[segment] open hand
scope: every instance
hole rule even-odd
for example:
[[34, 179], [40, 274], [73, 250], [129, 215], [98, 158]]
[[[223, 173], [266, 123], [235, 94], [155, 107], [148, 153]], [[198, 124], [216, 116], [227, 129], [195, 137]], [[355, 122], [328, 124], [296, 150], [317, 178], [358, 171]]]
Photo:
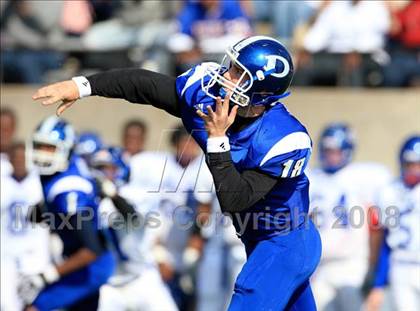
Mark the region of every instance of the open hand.
[[216, 102], [216, 111], [214, 112], [210, 105], [206, 107], [208, 112], [208, 115], [201, 110], [197, 110], [196, 113], [204, 120], [206, 129], [209, 137], [220, 137], [225, 136], [227, 130], [233, 123], [237, 113], [238, 107], [236, 104], [231, 110], [229, 114], [229, 106], [230, 94], [227, 94], [223, 101], [220, 97], [217, 97]]
[[33, 100], [41, 100], [43, 105], [48, 105], [59, 104], [59, 105], [56, 111], [57, 116], [59, 116], [76, 101], [80, 97], [78, 88], [75, 82], [71, 80], [69, 80], [48, 85], [37, 90], [35, 94], [32, 97]]

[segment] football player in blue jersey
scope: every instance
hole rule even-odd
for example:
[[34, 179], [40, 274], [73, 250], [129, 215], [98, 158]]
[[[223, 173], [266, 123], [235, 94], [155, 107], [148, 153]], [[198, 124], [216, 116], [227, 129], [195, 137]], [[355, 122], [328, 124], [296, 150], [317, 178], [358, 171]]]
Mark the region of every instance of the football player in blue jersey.
[[106, 248], [105, 237], [98, 224], [97, 205], [97, 196], [94, 183], [80, 172], [79, 164], [84, 162], [73, 153], [75, 134], [70, 124], [54, 116], [48, 118], [41, 123], [33, 134], [29, 147], [28, 157], [38, 170], [41, 176], [41, 181], [45, 202], [43, 206], [33, 210], [31, 220], [39, 222], [43, 221], [48, 223], [52, 231], [58, 234], [63, 244], [63, 262], [47, 267], [41, 274], [24, 276], [20, 282], [19, 291], [29, 310], [53, 310], [65, 308], [69, 310], [97, 310], [100, 286], [104, 284], [113, 272], [114, 262], [112, 255]]
[[309, 182], [304, 172], [312, 150], [311, 140], [304, 126], [290, 114], [280, 100], [289, 94], [287, 90], [293, 77], [293, 65], [291, 56], [285, 47], [275, 39], [263, 36], [245, 38], [228, 49], [222, 63], [202, 63], [176, 78], [141, 69], [121, 69], [97, 74], [87, 77], [78, 77], [41, 88], [33, 96], [33, 100], [41, 100], [45, 106], [61, 102], [57, 111], [59, 115], [79, 98], [94, 95], [115, 98], [123, 98], [131, 102], [152, 105], [182, 119], [184, 125], [206, 153], [208, 165], [213, 177], [222, 211], [231, 214], [237, 231], [246, 247], [248, 259], [237, 279], [229, 310], [316, 310], [315, 303], [309, 283], [309, 279], [319, 262], [321, 251], [321, 244], [318, 232], [307, 216], [309, 201], [308, 194]]

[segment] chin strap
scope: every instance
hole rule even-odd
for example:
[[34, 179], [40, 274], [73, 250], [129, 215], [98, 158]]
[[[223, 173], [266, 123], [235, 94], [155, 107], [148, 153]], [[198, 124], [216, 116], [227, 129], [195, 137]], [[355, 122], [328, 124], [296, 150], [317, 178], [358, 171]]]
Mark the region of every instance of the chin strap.
[[253, 106], [259, 106], [263, 105], [265, 106], [269, 105], [270, 106], [274, 106], [279, 103], [279, 100], [284, 98], [290, 95], [292, 91], [288, 91], [280, 95], [275, 95], [266, 97], [260, 101], [250, 104]]

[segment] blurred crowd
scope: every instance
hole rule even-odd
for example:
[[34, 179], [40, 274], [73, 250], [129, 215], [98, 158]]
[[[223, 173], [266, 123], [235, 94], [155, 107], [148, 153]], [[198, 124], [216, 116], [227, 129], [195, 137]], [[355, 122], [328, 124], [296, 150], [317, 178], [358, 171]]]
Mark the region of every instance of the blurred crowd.
[[171, 74], [180, 74], [193, 65], [203, 61], [221, 61], [220, 56], [227, 47], [241, 38], [254, 34], [266, 34], [276, 37], [293, 52], [296, 66], [294, 86], [348, 86], [395, 87], [416, 86], [420, 85], [420, 0], [380, 1], [359, 0], [337, 1], [326, 0], [312, 1], [203, 0], [166, 1], [118, 0], [105, 0], [1, 1], [1, 69], [3, 82], [18, 83], [43, 83], [112, 68], [134, 66]]
[[[213, 182], [198, 146], [181, 125], [174, 128], [170, 135], [171, 153], [145, 150], [148, 133], [147, 124], [139, 119], [128, 120], [121, 130], [121, 145], [109, 146], [98, 133], [91, 131], [79, 132], [68, 157], [79, 159], [97, 182], [100, 217], [106, 223], [110, 222], [110, 211], [123, 201], [126, 209], [133, 205], [135, 214], [150, 220], [138, 226], [124, 220], [123, 225], [109, 224], [115, 236], [115, 245], [111, 248], [117, 259], [117, 266], [113, 275], [100, 289], [99, 310], [224, 310], [229, 302], [235, 280], [246, 258], [244, 247], [236, 235], [228, 217], [222, 215], [213, 187]], [[310, 169], [308, 173], [310, 180], [311, 217], [319, 228], [323, 244], [323, 255], [319, 266], [312, 279], [312, 286], [319, 310], [365, 310], [370, 311], [389, 310], [414, 311], [420, 302], [420, 260], [418, 219], [420, 215], [420, 135], [414, 134], [395, 154], [400, 160], [400, 174], [394, 178], [386, 167], [377, 163], [354, 162], [357, 143], [352, 127], [341, 123], [327, 124], [317, 142], [319, 156], [316, 167]], [[1, 108], [1, 162], [2, 192], [1, 196], [2, 242], [2, 310], [18, 310], [22, 303], [18, 294], [19, 275], [40, 273], [48, 263], [63, 260], [62, 250], [64, 246], [47, 230], [36, 225], [28, 226], [25, 211], [42, 199], [38, 177], [33, 169], [25, 159], [31, 146], [14, 140], [18, 121], [12, 109]], [[19, 194], [12, 201], [10, 189]], [[51, 117], [42, 124], [51, 123], [58, 118]], [[390, 298], [384, 298], [388, 287], [391, 293]]]

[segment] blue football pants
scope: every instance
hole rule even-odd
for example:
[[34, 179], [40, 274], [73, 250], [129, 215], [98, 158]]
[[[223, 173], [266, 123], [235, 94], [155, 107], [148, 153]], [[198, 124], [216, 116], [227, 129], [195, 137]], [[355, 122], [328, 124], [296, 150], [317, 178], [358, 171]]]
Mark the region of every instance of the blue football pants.
[[232, 298], [228, 311], [251, 310], [262, 311], [266, 310], [279, 311], [285, 310], [296, 311], [310, 311], [317, 310], [309, 283], [309, 279], [319, 262], [321, 254], [321, 242], [319, 234], [313, 223], [309, 220], [302, 227], [253, 244], [246, 243], [248, 258], [236, 281]]
[[112, 274], [114, 270], [114, 259], [111, 253], [107, 252], [99, 257], [91, 264], [85, 268], [63, 277], [57, 282], [50, 285], [43, 290], [41, 292], [35, 300], [33, 304], [39, 311], [47, 311], [71, 307], [84, 299], [89, 300], [88, 297], [98, 297], [99, 288], [104, 284]]

